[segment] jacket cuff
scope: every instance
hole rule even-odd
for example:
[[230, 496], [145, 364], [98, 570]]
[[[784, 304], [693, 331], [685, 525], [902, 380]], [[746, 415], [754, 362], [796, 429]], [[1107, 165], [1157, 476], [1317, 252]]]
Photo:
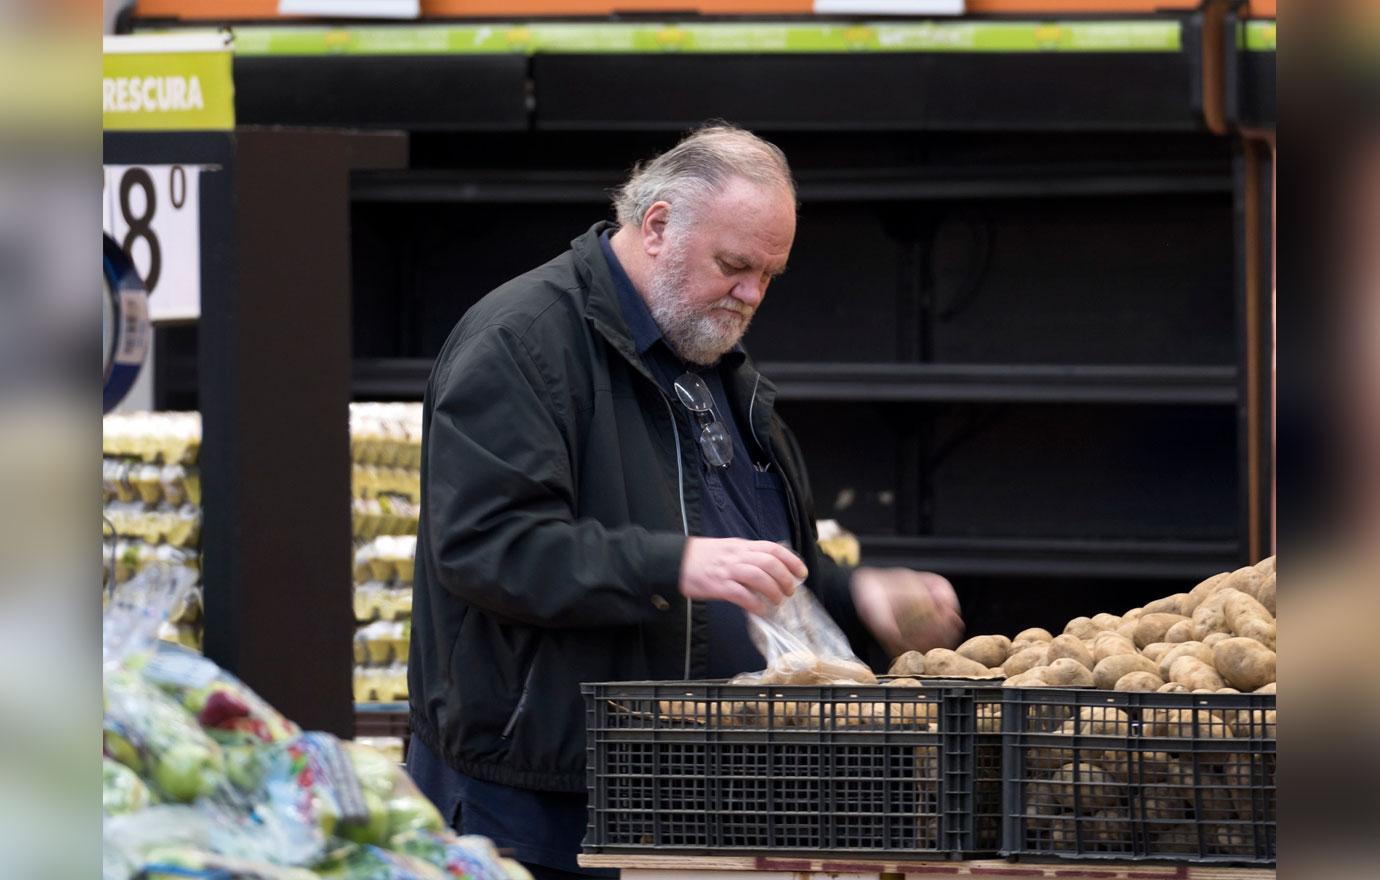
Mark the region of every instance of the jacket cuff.
[[680, 596], [679, 588], [680, 574], [687, 538], [681, 534], [651, 533], [647, 535], [639, 588], [646, 594], [652, 614], [669, 612], [678, 603]]

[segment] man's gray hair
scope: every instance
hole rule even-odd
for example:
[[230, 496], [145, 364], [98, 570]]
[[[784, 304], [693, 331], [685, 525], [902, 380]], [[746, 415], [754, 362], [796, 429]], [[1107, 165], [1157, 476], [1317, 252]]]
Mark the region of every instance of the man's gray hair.
[[759, 185], [784, 187], [795, 201], [795, 186], [786, 157], [778, 147], [748, 131], [725, 123], [716, 123], [699, 128], [669, 150], [650, 161], [636, 165], [626, 182], [613, 195], [613, 206], [621, 226], [639, 227], [648, 210], [659, 200], [672, 204], [672, 215], [678, 222], [692, 217], [708, 198], [720, 191], [731, 179], [737, 177]]

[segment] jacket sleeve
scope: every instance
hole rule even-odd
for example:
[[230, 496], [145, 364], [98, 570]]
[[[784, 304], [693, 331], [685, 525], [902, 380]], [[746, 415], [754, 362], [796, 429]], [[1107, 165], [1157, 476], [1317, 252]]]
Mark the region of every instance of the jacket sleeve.
[[422, 516], [431, 573], [443, 588], [479, 608], [512, 621], [540, 627], [594, 627], [634, 624], [665, 614], [676, 598], [685, 537], [676, 532], [653, 532], [637, 526], [608, 527], [589, 518], [576, 518], [568, 407], [552, 394], [553, 378], [512, 331], [495, 325], [472, 334], [432, 377], [432, 406], [425, 442], [426, 494]]

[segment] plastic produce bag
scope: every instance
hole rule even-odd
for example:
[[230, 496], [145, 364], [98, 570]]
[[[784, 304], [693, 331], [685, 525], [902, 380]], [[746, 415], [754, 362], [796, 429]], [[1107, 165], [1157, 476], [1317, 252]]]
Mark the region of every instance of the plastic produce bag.
[[763, 672], [742, 674], [731, 681], [736, 684], [790, 684], [813, 685], [840, 683], [875, 683], [877, 679], [870, 669], [854, 655], [845, 636], [807, 587], [798, 584], [793, 595], [764, 615], [748, 614], [749, 635], [754, 645], [767, 661], [767, 668]]
[[394, 849], [423, 859], [429, 863], [441, 866], [449, 875], [477, 880], [532, 880], [531, 874], [518, 862], [500, 857], [492, 842], [486, 838], [472, 835], [457, 838], [425, 831], [407, 833], [394, 839]]
[[105, 756], [102, 762], [103, 768], [102, 803], [103, 811], [108, 815], [117, 815], [139, 811], [149, 806], [152, 800], [148, 787], [132, 769]]
[[381, 754], [322, 733], [308, 733], [280, 745], [269, 760], [264, 787], [265, 800], [262, 809], [287, 824], [296, 824], [329, 837], [334, 835], [357, 844], [389, 845], [394, 836], [415, 831], [442, 831], [446, 826], [438, 811], [418, 790], [400, 767]]
[[220, 747], [204, 733], [191, 715], [170, 697], [129, 669], [116, 669], [106, 671], [104, 686], [105, 700], [103, 747], [105, 755], [126, 766], [150, 783], [163, 800], [189, 802], [213, 793], [226, 781], [224, 760]]
[[168, 855], [197, 853], [262, 865], [303, 866], [321, 857], [325, 842], [321, 836], [304, 835], [300, 827], [288, 826], [269, 817], [246, 814], [229, 806], [208, 800], [192, 805], [158, 805], [127, 815], [107, 816], [103, 824], [103, 880], [122, 880], [139, 875], [150, 864], [175, 865]]

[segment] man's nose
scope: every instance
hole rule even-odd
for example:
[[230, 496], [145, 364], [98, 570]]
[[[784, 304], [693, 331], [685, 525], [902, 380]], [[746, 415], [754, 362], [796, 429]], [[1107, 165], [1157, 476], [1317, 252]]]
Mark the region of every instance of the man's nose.
[[739, 282], [732, 291], [732, 296], [752, 308], [756, 310], [764, 296], [766, 286], [759, 281], [749, 281]]

